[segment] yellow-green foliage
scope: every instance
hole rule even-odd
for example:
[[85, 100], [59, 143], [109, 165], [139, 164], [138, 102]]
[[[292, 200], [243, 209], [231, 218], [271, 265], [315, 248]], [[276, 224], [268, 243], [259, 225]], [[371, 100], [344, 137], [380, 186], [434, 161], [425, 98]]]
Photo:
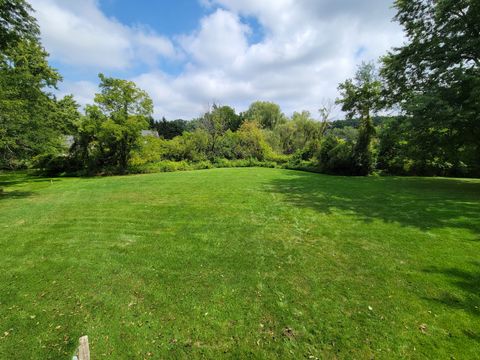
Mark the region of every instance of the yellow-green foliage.
[[208, 144], [208, 136], [205, 131], [198, 129], [193, 132], [187, 132], [165, 143], [165, 158], [171, 160], [181, 160], [200, 161], [206, 159], [205, 154]]
[[140, 140], [139, 150], [133, 153], [130, 163], [133, 166], [137, 166], [146, 164], [152, 162], [156, 162], [162, 160], [165, 151], [166, 145], [166, 141], [162, 139], [157, 138], [153, 136], [146, 136]]
[[267, 155], [272, 151], [270, 147], [266, 141], [265, 136], [262, 130], [259, 126], [257, 122], [244, 122], [236, 133], [237, 141], [236, 152], [237, 158], [244, 159], [250, 158], [254, 158], [260, 160], [264, 160]]

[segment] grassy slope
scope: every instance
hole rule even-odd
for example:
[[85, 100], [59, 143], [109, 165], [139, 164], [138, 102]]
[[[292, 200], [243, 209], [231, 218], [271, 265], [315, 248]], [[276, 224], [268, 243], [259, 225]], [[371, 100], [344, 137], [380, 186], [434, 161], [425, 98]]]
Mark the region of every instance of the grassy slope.
[[345, 178], [274, 169], [218, 169], [205, 171], [91, 179], [39, 179], [8, 175], [0, 176], [5, 192], [0, 198], [0, 359], [69, 359], [80, 335], [89, 334], [93, 359], [230, 357], [275, 358], [397, 358], [474, 359], [480, 351], [480, 180], [401, 178]]

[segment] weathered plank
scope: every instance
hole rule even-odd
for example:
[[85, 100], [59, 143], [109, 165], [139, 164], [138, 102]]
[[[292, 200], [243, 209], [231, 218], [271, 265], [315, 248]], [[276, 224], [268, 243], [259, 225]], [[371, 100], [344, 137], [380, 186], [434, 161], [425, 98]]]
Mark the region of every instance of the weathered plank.
[[80, 339], [80, 343], [78, 351], [78, 360], [90, 360], [90, 353], [89, 349], [88, 336], [82, 336]]

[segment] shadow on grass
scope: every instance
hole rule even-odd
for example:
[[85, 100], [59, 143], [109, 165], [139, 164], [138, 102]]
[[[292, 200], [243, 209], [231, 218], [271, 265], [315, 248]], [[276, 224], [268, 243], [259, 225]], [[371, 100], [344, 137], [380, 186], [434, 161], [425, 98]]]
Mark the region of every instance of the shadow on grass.
[[425, 230], [448, 227], [469, 229], [478, 237], [480, 233], [480, 182], [476, 181], [455, 179], [386, 177], [382, 178], [338, 177], [299, 172], [291, 172], [287, 178], [276, 179], [268, 183], [268, 190], [283, 195], [285, 201], [298, 207], [310, 208], [324, 214], [331, 214], [341, 212], [349, 214], [366, 222], [381, 220], [385, 222], [398, 223], [404, 226], [415, 227]]
[[[428, 298], [427, 300], [433, 301], [457, 309], [462, 309], [471, 313], [477, 316], [480, 316], [480, 263], [475, 263], [475, 270], [470, 271], [453, 268], [446, 269], [432, 268], [425, 269], [424, 271], [429, 274], [441, 275], [442, 277], [446, 278], [446, 281], [454, 285], [459, 289], [461, 293], [455, 293], [447, 292], [437, 298]], [[477, 336], [480, 340], [480, 335], [470, 334], [470, 336]]]
[[21, 185], [29, 183], [34, 183], [57, 182], [61, 179], [47, 177], [28, 171], [0, 171], [0, 188], [7, 188], [12, 186]]
[[12, 199], [16, 199], [25, 198], [33, 195], [35, 193], [28, 191], [0, 191], [0, 202], [1, 200]]
[[7, 171], [3, 172], [0, 172], [0, 200], [11, 199], [18, 199], [27, 197], [31, 196], [35, 194], [35, 192], [31, 191], [15, 190], [11, 190], [12, 187], [19, 186], [32, 183], [38, 184], [39, 183], [50, 183], [60, 181], [57, 179], [53, 179], [32, 174], [28, 172], [24, 171]]

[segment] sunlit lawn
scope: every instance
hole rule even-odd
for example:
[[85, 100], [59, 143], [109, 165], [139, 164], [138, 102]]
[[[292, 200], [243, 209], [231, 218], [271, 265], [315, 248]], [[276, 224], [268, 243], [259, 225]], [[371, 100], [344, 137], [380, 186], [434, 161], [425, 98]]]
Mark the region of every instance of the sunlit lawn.
[[81, 335], [89, 335], [92, 359], [230, 358], [309, 359], [393, 359], [397, 358], [436, 359], [476, 359], [480, 353], [480, 180], [409, 178], [345, 178], [282, 170], [253, 168], [249, 169], [226, 169], [121, 177], [78, 179], [51, 179], [31, 177], [21, 173], [0, 175], [0, 185], [4, 190], [0, 197], [0, 359], [70, 359]]

